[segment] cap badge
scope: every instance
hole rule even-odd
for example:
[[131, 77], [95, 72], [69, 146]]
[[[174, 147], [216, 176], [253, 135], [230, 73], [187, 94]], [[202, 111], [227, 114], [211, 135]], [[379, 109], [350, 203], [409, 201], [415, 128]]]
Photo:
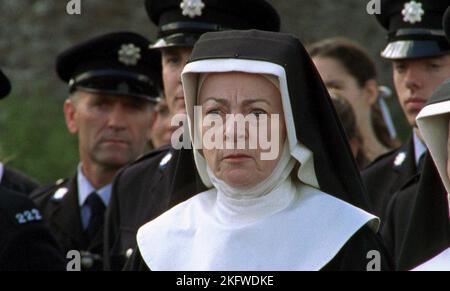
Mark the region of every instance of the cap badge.
[[195, 18], [196, 16], [200, 16], [202, 15], [202, 11], [205, 6], [205, 4], [201, 1], [203, 0], [183, 0], [180, 5], [181, 10], [182, 8], [182, 13], [184, 16], [188, 16], [191, 18]]
[[141, 49], [133, 44], [123, 44], [118, 52], [118, 60], [122, 63], [128, 66], [133, 65], [131, 66], [135, 66], [141, 57], [140, 53]]
[[412, 1], [408, 3], [405, 3], [404, 8], [402, 11], [403, 19], [404, 22], [408, 22], [412, 24], [423, 21], [422, 20], [422, 16], [423, 16], [425, 12], [422, 7], [422, 3], [419, 3], [415, 1]]

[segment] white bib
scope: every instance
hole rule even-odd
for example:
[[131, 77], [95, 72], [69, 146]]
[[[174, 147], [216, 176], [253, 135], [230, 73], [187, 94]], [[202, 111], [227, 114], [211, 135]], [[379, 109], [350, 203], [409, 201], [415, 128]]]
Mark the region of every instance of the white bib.
[[412, 271], [450, 271], [450, 248], [444, 251], [438, 255], [421, 265], [413, 269]]
[[230, 270], [274, 271], [283, 270], [319, 270], [332, 260], [351, 237], [366, 224], [374, 222], [373, 226], [377, 228], [378, 220], [375, 216], [307, 185], [302, 184], [293, 186], [293, 199], [280, 211], [258, 219], [241, 223], [231, 220], [225, 220], [221, 217], [217, 197], [217, 191], [213, 189], [199, 194], [173, 208], [140, 228], [137, 235], [137, 241], [142, 257], [151, 270], [181, 270], [185, 271]]

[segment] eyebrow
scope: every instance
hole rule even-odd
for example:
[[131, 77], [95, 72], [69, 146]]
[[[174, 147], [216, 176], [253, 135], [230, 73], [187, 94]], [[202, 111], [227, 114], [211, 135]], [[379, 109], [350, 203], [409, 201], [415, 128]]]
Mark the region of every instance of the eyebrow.
[[[227, 99], [223, 98], [212, 97], [208, 97], [204, 100], [203, 100], [202, 104], [207, 102], [208, 101], [214, 101], [228, 106], [229, 102]], [[251, 99], [243, 100], [242, 103], [245, 106], [247, 106], [253, 103], [261, 102], [271, 105], [267, 100], [259, 98], [255, 99]]]

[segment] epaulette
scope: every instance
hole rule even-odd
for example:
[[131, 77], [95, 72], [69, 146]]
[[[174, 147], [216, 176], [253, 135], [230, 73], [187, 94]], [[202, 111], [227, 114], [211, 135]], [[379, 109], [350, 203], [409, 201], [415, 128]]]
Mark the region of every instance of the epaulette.
[[58, 179], [55, 183], [48, 185], [40, 187], [35, 190], [30, 194], [30, 198], [33, 200], [38, 199], [42, 196], [43, 196], [51, 192], [55, 192], [63, 184], [67, 183], [69, 179], [67, 178], [63, 179]]
[[366, 166], [363, 170], [365, 170], [373, 166], [382, 160], [383, 160], [388, 157], [392, 155], [401, 148], [397, 148], [392, 150], [391, 150], [381, 155], [376, 158]]
[[167, 145], [151, 151], [143, 155], [136, 160], [129, 164], [127, 165], [129, 166], [142, 162], [142, 161], [150, 159], [162, 154], [162, 153], [166, 153], [171, 151], [173, 149], [171, 145]]

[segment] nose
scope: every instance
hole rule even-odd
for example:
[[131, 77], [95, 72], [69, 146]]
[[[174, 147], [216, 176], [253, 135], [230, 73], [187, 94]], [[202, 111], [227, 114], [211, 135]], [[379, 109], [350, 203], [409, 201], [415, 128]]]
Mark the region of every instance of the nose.
[[113, 107], [109, 115], [108, 122], [108, 127], [109, 127], [115, 130], [123, 130], [126, 126], [125, 115], [125, 111], [123, 106], [121, 103], [117, 102]]
[[409, 66], [406, 70], [405, 74], [405, 78], [404, 80], [406, 88], [413, 91], [413, 90], [417, 90], [422, 87], [422, 81], [420, 73], [414, 66]]
[[[229, 114], [226, 119], [225, 126], [224, 125], [225, 132], [224, 132], [226, 143], [226, 147], [236, 149], [236, 148], [243, 149], [245, 146], [246, 139], [248, 138], [248, 125], [243, 115], [241, 114]], [[235, 145], [239, 145], [236, 147]]]

